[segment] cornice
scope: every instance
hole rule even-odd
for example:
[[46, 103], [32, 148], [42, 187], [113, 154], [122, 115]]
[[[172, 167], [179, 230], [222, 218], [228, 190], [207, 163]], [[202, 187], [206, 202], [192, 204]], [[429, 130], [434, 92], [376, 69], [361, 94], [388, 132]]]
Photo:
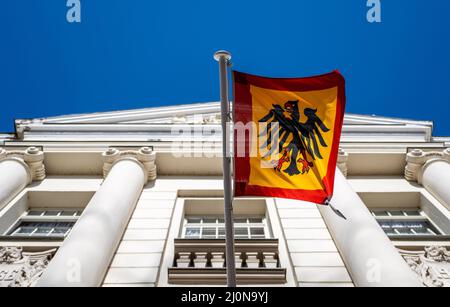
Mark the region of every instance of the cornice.
[[[157, 142], [166, 142], [176, 140], [191, 139], [194, 132], [196, 133], [200, 130], [200, 135], [208, 138], [208, 140], [214, 140], [221, 141], [221, 126], [217, 124], [209, 122], [198, 125], [181, 123], [169, 124], [46, 124], [26, 123], [18, 129], [19, 141], [29, 141], [33, 142], [52, 141], [64, 142], [79, 141], [93, 141], [106, 142], [123, 141], [146, 142], [150, 141]], [[362, 143], [373, 142], [409, 143], [416, 142], [430, 142], [432, 131], [430, 127], [415, 126], [389, 125], [378, 126], [370, 125], [351, 125], [343, 127], [342, 142]], [[211, 131], [216, 132], [211, 137]]]

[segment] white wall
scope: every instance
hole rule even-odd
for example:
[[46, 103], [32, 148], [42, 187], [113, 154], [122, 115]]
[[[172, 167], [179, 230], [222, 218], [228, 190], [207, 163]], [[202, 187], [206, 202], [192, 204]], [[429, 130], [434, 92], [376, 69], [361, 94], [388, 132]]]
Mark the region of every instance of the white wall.
[[316, 205], [309, 203], [298, 201], [279, 199], [275, 199], [276, 205], [281, 222], [296, 275], [297, 280], [300, 287], [353, 287], [352, 281], [334, 242]]
[[[167, 279], [167, 265], [160, 267], [163, 248], [167, 247], [165, 263], [170, 263], [173, 259], [173, 252], [169, 252], [174, 242], [166, 241], [170, 225], [178, 229], [181, 222], [181, 214], [174, 214], [173, 210], [178, 190], [185, 196], [197, 197], [221, 195], [222, 181], [218, 178], [188, 178], [164, 177], [158, 179], [153, 187], [146, 187], [138, 204], [104, 282], [104, 287], [121, 286], [153, 286], [158, 285], [165, 286]], [[278, 219], [271, 224], [278, 223], [282, 228], [287, 244], [288, 254], [281, 266], [287, 267], [292, 274], [289, 285], [310, 286], [354, 286], [328, 230], [316, 206], [310, 204], [276, 199], [275, 203], [277, 212], [275, 216], [271, 215], [269, 219]], [[284, 235], [277, 232], [278, 237]]]

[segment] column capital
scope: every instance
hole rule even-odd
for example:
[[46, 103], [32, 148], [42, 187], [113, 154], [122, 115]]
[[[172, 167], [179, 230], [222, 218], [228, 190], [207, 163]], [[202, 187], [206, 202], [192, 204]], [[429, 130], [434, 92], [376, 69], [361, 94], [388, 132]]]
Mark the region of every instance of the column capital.
[[44, 152], [36, 147], [30, 147], [25, 150], [21, 151], [8, 151], [4, 149], [0, 149], [0, 161], [5, 160], [15, 160], [20, 162], [27, 166], [31, 177], [31, 181], [43, 181], [46, 177], [46, 171], [44, 161]]
[[346, 177], [348, 176], [348, 168], [347, 164], [349, 156], [349, 154], [341, 148], [339, 148], [338, 154], [337, 167], [341, 170], [342, 174]]
[[426, 152], [420, 149], [415, 149], [408, 153], [406, 159], [407, 164], [405, 168], [405, 178], [409, 181], [418, 182], [419, 184], [420, 175], [426, 165], [435, 161], [440, 161], [444, 160], [450, 163], [450, 148], [443, 151], [436, 151]]
[[444, 158], [448, 161], [450, 162], [450, 148], [447, 148], [444, 152]]
[[133, 160], [137, 162], [141, 165], [144, 170], [146, 174], [147, 182], [156, 180], [157, 176], [156, 157], [156, 153], [149, 147], [143, 147], [138, 150], [133, 150], [121, 151], [115, 148], [110, 148], [105, 151], [102, 155], [104, 163], [103, 172], [104, 179], [107, 177], [114, 164], [122, 160]]
[[0, 161], [4, 159], [5, 157], [6, 159], [7, 154], [6, 150], [2, 148], [0, 148]]

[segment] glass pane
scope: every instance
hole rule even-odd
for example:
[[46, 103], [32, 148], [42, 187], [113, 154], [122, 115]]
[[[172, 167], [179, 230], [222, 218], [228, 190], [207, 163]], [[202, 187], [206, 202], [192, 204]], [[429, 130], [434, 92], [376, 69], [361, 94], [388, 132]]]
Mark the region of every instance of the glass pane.
[[18, 234], [22, 235], [28, 235], [32, 233], [36, 228], [34, 227], [19, 227], [15, 233], [13, 234], [18, 235]]
[[426, 227], [424, 228], [414, 228], [414, 231], [419, 235], [431, 235], [434, 233], [430, 232], [430, 229]]
[[221, 239], [225, 238], [226, 234], [225, 232], [225, 228], [219, 228], [218, 231], [218, 235], [220, 239]]
[[54, 230], [51, 235], [54, 236], [64, 236], [68, 233], [71, 228], [69, 227], [59, 227], [61, 226], [54, 228]]
[[187, 228], [186, 230], [185, 237], [188, 238], [199, 238], [200, 236], [200, 228]]
[[379, 221], [379, 225], [380, 224], [384, 231], [390, 235], [435, 235], [440, 234], [438, 230], [434, 227], [433, 227], [431, 223], [427, 221], [410, 221], [404, 220], [406, 221]]
[[406, 228], [395, 228], [396, 231], [401, 235], [411, 235], [415, 234], [410, 230], [412, 229]]
[[235, 220], [234, 218], [234, 223], [239, 224], [247, 224], [247, 219], [245, 218], [236, 218]]
[[250, 232], [251, 232], [252, 237], [257, 236], [264, 236], [265, 232], [264, 233], [264, 228], [251, 228]]
[[41, 235], [45, 235], [49, 234], [52, 230], [54, 228], [46, 227], [39, 227], [35, 233], [33, 235], [39, 236]]
[[394, 221], [391, 223], [391, 227], [394, 228], [404, 228], [406, 227], [405, 223], [400, 222], [396, 221]]
[[388, 212], [392, 215], [390, 216], [405, 216], [404, 212], [399, 210], [394, 210], [396, 211], [390, 211]]
[[215, 218], [204, 218], [203, 220], [203, 224], [216, 224], [217, 219]]
[[203, 228], [202, 231], [202, 238], [216, 238], [216, 228]]
[[219, 224], [224, 224], [225, 222], [224, 218], [219, 218], [218, 221]]
[[45, 211], [39, 210], [32, 210], [30, 211], [29, 211], [27, 215], [30, 216], [42, 216]]
[[408, 215], [406, 216], [421, 216], [421, 214], [419, 210], [408, 210], [404, 212]]
[[187, 221], [189, 224], [200, 224], [201, 222], [201, 218], [188, 218]]
[[386, 217], [390, 215], [385, 211], [373, 211], [374, 215], [377, 217]]
[[255, 224], [262, 224], [262, 218], [250, 218], [249, 221], [250, 223]]
[[48, 212], [47, 210], [44, 214], [44, 216], [58, 216], [60, 212], [61, 211], [50, 210]]
[[19, 225], [22, 227], [34, 227], [34, 228], [38, 227], [43, 223], [35, 222], [24, 222]]
[[389, 228], [391, 229], [384, 229], [385, 233], [388, 235], [397, 235], [397, 231], [396, 233], [395, 229]]
[[61, 216], [69, 217], [76, 216], [76, 213], [78, 212], [74, 211], [62, 211], [60, 215]]
[[48, 235], [52, 236], [54, 235], [59, 236], [63, 236], [71, 230], [75, 223], [69, 222], [60, 223], [46, 222], [22, 222], [19, 226], [14, 232], [14, 236], [26, 235], [39, 236], [48, 236]]
[[425, 222], [417, 222], [411, 221], [413, 222], [406, 222], [407, 227], [414, 229], [428, 228], [427, 227], [427, 226]]
[[60, 223], [56, 223], [55, 227], [67, 227], [71, 228], [76, 224], [72, 222], [62, 222]]
[[384, 221], [379, 221], [380, 226], [384, 229], [390, 229], [391, 227], [391, 223]]
[[249, 237], [248, 230], [247, 228], [241, 228], [237, 227], [239, 228], [235, 228], [235, 234], [236, 238], [247, 238]]

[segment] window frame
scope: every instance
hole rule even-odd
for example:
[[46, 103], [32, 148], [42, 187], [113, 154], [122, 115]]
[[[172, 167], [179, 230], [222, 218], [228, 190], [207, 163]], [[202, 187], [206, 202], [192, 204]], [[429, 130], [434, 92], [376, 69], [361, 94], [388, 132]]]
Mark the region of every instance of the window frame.
[[[428, 223], [431, 227], [428, 229], [433, 233], [426, 234], [422, 233], [408, 234], [389, 234], [383, 230], [388, 237], [393, 240], [412, 240], [417, 239], [424, 240], [433, 240], [441, 238], [446, 237], [446, 235], [421, 208], [369, 208], [370, 212], [377, 222], [382, 228], [381, 222], [397, 222], [402, 223], [407, 222]], [[381, 212], [384, 211], [389, 215], [385, 216], [376, 215], [376, 212]], [[405, 214], [408, 212], [417, 212], [419, 215], [411, 215]], [[402, 212], [404, 216], [400, 215], [393, 215], [392, 212]], [[413, 231], [415, 229], [407, 228]]]
[[[225, 236], [219, 236], [219, 230], [225, 227], [225, 223], [219, 223], [220, 220], [223, 220], [223, 216], [217, 215], [184, 215], [183, 221], [181, 229], [181, 234], [178, 236], [183, 239], [208, 240], [221, 239], [225, 239]], [[238, 215], [234, 217], [235, 233], [237, 228], [246, 228], [248, 236], [244, 238], [240, 237], [235, 234], [235, 239], [249, 239], [253, 240], [264, 239], [269, 239], [273, 238], [273, 237], [269, 228], [268, 220], [267, 216], [261, 215]], [[215, 233], [216, 233], [214, 238], [203, 238], [203, 228], [212, 228], [215, 227]], [[254, 228], [264, 228], [264, 237], [256, 238], [252, 238], [251, 229]], [[190, 237], [186, 236], [186, 230], [189, 228], [199, 228], [199, 238]], [[188, 219], [199, 219], [201, 220], [199, 224], [188, 223]], [[215, 224], [202, 222], [205, 219], [214, 219], [216, 220]], [[250, 219], [261, 219], [261, 223], [250, 223]], [[246, 223], [237, 223], [235, 222], [240, 219], [246, 219]]]
[[[68, 235], [72, 229], [79, 219], [85, 208], [28, 208], [7, 230], [3, 235], [3, 237], [20, 240], [27, 239], [34, 239], [38, 240], [43, 239], [57, 239], [64, 240]], [[16, 234], [19, 230], [22, 223], [73, 223], [73, 226], [63, 236], [47, 235], [33, 235], [34, 233], [24, 235]], [[61, 212], [67, 212], [70, 211], [75, 211], [74, 215], [70, 216], [63, 216]], [[39, 216], [29, 215], [29, 213], [34, 211], [42, 211], [43, 213]], [[44, 215], [47, 211], [58, 212], [58, 215]]]

